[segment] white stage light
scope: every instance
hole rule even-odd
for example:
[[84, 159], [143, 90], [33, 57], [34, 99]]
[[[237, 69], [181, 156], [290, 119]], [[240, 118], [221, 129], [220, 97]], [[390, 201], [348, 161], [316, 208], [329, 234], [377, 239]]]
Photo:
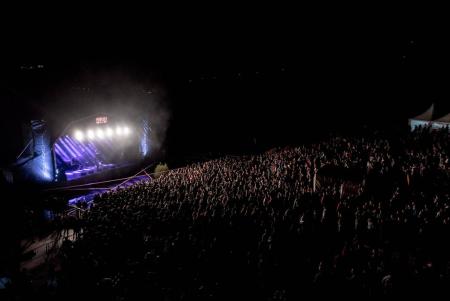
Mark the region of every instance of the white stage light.
[[75, 138], [79, 141], [83, 141], [84, 139], [84, 135], [82, 131], [78, 130], [76, 130], [74, 134]]
[[113, 136], [113, 130], [112, 129], [108, 127], [106, 130], [106, 136], [111, 137]]
[[89, 139], [94, 139], [95, 137], [94, 131], [91, 129], [90, 128], [87, 132], [87, 135]]
[[123, 130], [119, 125], [116, 129], [116, 133], [119, 137], [120, 136], [123, 134]]
[[104, 137], [104, 133], [102, 129], [98, 128], [96, 132], [96, 134], [99, 139], [103, 139]]
[[126, 125], [123, 129], [123, 131], [124, 135], [128, 136], [130, 132], [130, 130]]

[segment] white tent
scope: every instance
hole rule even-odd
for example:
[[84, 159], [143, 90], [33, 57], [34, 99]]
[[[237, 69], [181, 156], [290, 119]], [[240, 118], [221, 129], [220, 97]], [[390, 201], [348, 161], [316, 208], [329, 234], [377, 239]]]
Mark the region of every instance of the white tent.
[[434, 113], [434, 102], [426, 111], [419, 115], [413, 118], [409, 119], [409, 124], [412, 130], [419, 126], [429, 126], [431, 121], [432, 121]]
[[450, 129], [450, 113], [440, 118], [433, 121], [432, 124], [432, 128], [447, 128], [449, 131]]
[[435, 122], [437, 122], [450, 123], [450, 113], [440, 118], [435, 120]]
[[433, 119], [434, 111], [434, 102], [425, 112], [413, 118], [414, 120], [418, 120], [431, 121]]
[[425, 126], [431, 127], [433, 129], [448, 128], [450, 128], [450, 113], [438, 119], [434, 119], [434, 104], [432, 104], [426, 111], [419, 115], [413, 118], [409, 119], [409, 123], [411, 130], [413, 130], [417, 127], [420, 126], [424, 127]]

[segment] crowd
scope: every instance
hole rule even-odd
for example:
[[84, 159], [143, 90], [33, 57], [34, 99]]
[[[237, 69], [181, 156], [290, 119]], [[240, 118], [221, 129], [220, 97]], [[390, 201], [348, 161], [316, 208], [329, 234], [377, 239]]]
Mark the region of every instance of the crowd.
[[84, 218], [78, 221], [83, 234], [75, 242], [65, 241], [60, 251], [60, 269], [52, 274], [52, 285], [47, 293], [67, 298], [96, 297], [105, 300], [151, 299], [158, 300], [293, 300], [308, 296], [356, 297], [374, 299], [390, 296], [407, 297], [413, 296], [450, 295], [450, 250], [445, 243], [450, 234], [449, 163], [450, 149], [448, 131], [418, 130], [395, 138], [376, 135], [361, 137], [332, 137], [320, 143], [272, 150], [259, 155], [222, 158], [169, 171], [150, 181], [98, 196]]

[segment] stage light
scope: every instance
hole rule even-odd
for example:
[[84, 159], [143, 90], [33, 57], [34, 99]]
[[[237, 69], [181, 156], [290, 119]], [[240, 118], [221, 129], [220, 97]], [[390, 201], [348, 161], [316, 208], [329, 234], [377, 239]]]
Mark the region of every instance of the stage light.
[[87, 135], [89, 139], [94, 139], [95, 137], [94, 131], [91, 129], [90, 128], [87, 132]]
[[128, 136], [130, 132], [130, 130], [126, 125], [123, 129], [123, 131], [124, 135]]
[[120, 136], [123, 134], [123, 130], [119, 125], [116, 129], [116, 133], [119, 137]]
[[106, 130], [106, 134], [108, 137], [112, 137], [113, 135], [113, 130], [112, 129], [108, 127]]
[[75, 131], [74, 135], [76, 139], [76, 140], [81, 141], [85, 140], [84, 139], [84, 135], [82, 131], [78, 130], [76, 131]]
[[98, 138], [102, 139], [104, 138], [104, 134], [103, 130], [99, 128], [100, 129], [97, 129], [96, 133]]

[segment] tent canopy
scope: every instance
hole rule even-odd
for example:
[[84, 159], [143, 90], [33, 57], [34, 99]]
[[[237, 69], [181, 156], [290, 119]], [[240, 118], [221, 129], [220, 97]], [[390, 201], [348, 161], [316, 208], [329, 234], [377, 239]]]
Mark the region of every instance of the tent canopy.
[[450, 123], [450, 113], [436, 120], [435, 121], [437, 122]]
[[426, 111], [419, 115], [411, 119], [417, 120], [430, 121], [433, 119], [434, 111], [434, 102]]
[[433, 117], [434, 113], [434, 104], [432, 104], [426, 111], [419, 115], [413, 118], [409, 119], [409, 123], [411, 130], [413, 130], [417, 127], [430, 127], [433, 129], [446, 128], [450, 128], [450, 113], [438, 119], [434, 119]]

